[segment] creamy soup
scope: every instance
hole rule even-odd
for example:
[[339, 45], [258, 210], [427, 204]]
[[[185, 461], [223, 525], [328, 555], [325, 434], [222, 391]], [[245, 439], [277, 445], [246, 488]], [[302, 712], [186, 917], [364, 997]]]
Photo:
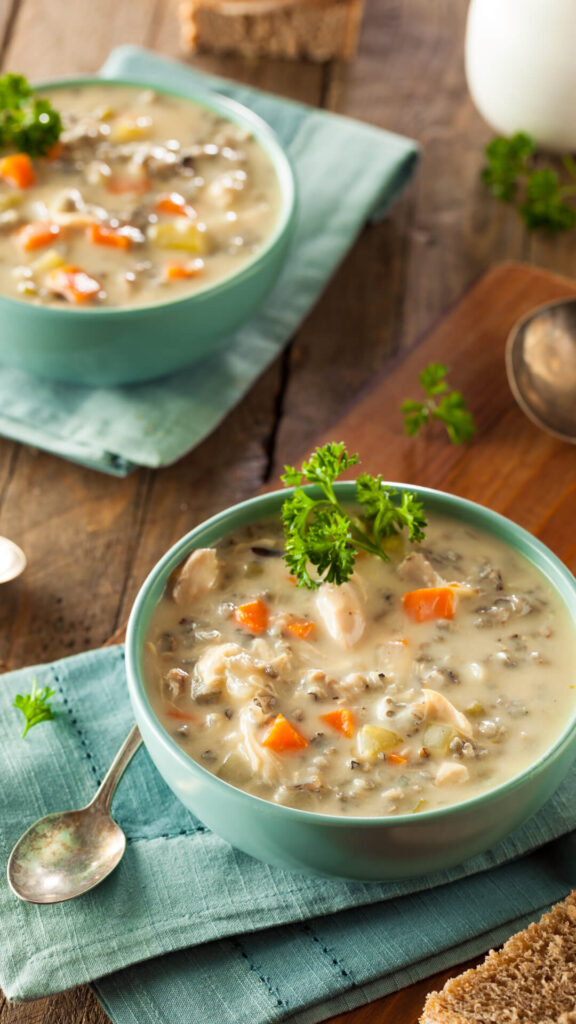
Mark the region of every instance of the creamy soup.
[[352, 579], [340, 587], [325, 583], [315, 592], [296, 587], [283, 560], [280, 527], [268, 522], [251, 526], [222, 540], [216, 547], [194, 551], [173, 576], [150, 622], [144, 657], [148, 693], [157, 716], [179, 745], [206, 769], [235, 786], [274, 802], [326, 814], [374, 816], [418, 813], [462, 801], [494, 787], [525, 769], [551, 745], [575, 710], [575, 637], [568, 613], [547, 582], [527, 561], [489, 534], [445, 518], [429, 517], [426, 542], [416, 547], [399, 540], [388, 564], [371, 555], [359, 556]]
[[147, 90], [104, 83], [43, 91], [62, 116], [64, 129], [50, 158], [25, 159], [29, 166], [16, 166], [0, 151], [0, 293], [34, 303], [79, 308], [102, 306], [125, 307], [176, 299], [211, 285], [240, 269], [256, 256], [273, 232], [279, 213], [279, 188], [273, 164], [258, 142], [244, 129], [199, 104]]

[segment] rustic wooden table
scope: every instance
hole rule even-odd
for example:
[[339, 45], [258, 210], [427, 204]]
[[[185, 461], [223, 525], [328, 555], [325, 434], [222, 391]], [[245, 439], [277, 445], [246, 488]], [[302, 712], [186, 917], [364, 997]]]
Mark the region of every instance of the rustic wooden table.
[[[498, 259], [517, 258], [576, 275], [576, 254], [571, 237], [546, 242], [528, 237], [513, 212], [487, 198], [478, 181], [483, 147], [490, 134], [472, 107], [466, 89], [462, 60], [465, 5], [459, 0], [368, 0], [358, 57], [350, 67], [198, 58], [194, 64], [284, 95], [351, 115], [420, 140], [424, 150], [417, 181], [384, 223], [367, 228], [287, 350], [261, 378], [244, 401], [200, 448], [171, 468], [156, 472], [142, 470], [121, 481], [0, 439], [0, 533], [13, 537], [26, 550], [30, 566], [21, 581], [0, 590], [0, 666], [3, 670], [52, 659], [102, 644], [126, 619], [138, 587], [151, 566], [173, 541], [210, 513], [254, 493], [332, 423], [391, 358], [429, 328], [483, 270]], [[173, 56], [179, 55], [175, 5], [171, 0], [77, 0], [73, 1], [0, 0], [0, 57], [3, 67], [36, 79], [66, 73], [95, 71], [115, 45], [131, 41]], [[54, 998], [17, 1006], [0, 999], [0, 1024], [105, 1024], [107, 1018], [87, 986]], [[442, 975], [336, 1019], [341, 1024], [416, 1024], [426, 992], [444, 981]]]

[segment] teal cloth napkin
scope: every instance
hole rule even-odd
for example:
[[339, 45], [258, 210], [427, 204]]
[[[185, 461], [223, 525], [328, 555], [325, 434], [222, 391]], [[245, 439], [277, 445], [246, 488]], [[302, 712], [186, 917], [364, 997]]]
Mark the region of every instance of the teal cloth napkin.
[[[394, 883], [351, 883], [311, 878], [274, 869], [238, 852], [208, 830], [172, 796], [142, 748], [128, 768], [114, 801], [114, 814], [128, 836], [127, 852], [119, 868], [94, 891], [70, 903], [41, 907], [19, 902], [2, 878], [0, 896], [3, 941], [0, 948], [0, 983], [9, 998], [20, 1000], [42, 996], [91, 980], [115, 1024], [227, 1024], [268, 1024], [288, 1018], [310, 1022], [369, 1000], [492, 945], [569, 890], [576, 871], [576, 844], [571, 833], [576, 826], [575, 769], [538, 815], [493, 849], [449, 871]], [[0, 680], [0, 849], [4, 863], [22, 830], [46, 811], [82, 806], [91, 797], [131, 723], [122, 648], [107, 648], [4, 675]], [[21, 741], [22, 714], [11, 706], [15, 693], [29, 691], [33, 680], [56, 689], [54, 722], [40, 724]]]
[[33, 445], [106, 472], [125, 475], [137, 464], [154, 468], [174, 462], [210, 433], [281, 350], [306, 316], [367, 219], [381, 217], [413, 175], [419, 147], [409, 139], [345, 118], [276, 97], [222, 78], [203, 74], [130, 45], [114, 50], [101, 70], [102, 77], [133, 80], [186, 92], [200, 87], [235, 99], [254, 110], [274, 128], [294, 164], [299, 190], [299, 216], [290, 256], [275, 291], [255, 319], [237, 333], [227, 351], [172, 377], [141, 385], [113, 388], [87, 388], [48, 382], [16, 370], [0, 368], [0, 434]]

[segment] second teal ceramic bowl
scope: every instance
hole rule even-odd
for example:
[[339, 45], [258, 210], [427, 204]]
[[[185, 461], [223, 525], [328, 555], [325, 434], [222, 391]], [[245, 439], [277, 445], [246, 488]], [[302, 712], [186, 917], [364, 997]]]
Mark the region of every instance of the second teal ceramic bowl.
[[[190, 296], [140, 307], [84, 309], [45, 307], [0, 295], [0, 362], [40, 376], [78, 384], [106, 386], [142, 381], [168, 375], [219, 351], [230, 342], [233, 332], [250, 319], [262, 304], [276, 283], [286, 257], [294, 228], [296, 209], [296, 185], [290, 162], [272, 129], [254, 113], [236, 102], [198, 88], [193, 93], [179, 94], [157, 90], [209, 108], [250, 132], [269, 156], [275, 170], [281, 194], [281, 208], [275, 229], [263, 249], [238, 272]], [[44, 82], [45, 88], [91, 85], [117, 85], [148, 88], [147, 83], [84, 78]]]
[[[357, 880], [389, 880], [426, 874], [451, 867], [493, 846], [538, 811], [562, 780], [576, 756], [576, 707], [562, 734], [529, 769], [487, 793], [452, 806], [415, 815], [375, 818], [349, 817], [343, 818], [304, 811], [268, 802], [231, 786], [196, 763], [175, 742], [156, 717], [147, 698], [142, 669], [142, 650], [151, 614], [172, 572], [194, 548], [208, 546], [239, 526], [277, 513], [288, 492], [282, 491], [261, 496], [228, 509], [199, 526], [173, 546], [148, 576], [137, 598], [129, 621], [126, 658], [129, 690], [135, 716], [152, 761], [177, 797], [210, 828], [236, 847], [260, 859], [283, 868], [311, 874]], [[531, 562], [550, 582], [567, 608], [576, 630], [576, 580], [549, 549], [513, 522], [477, 504], [438, 491], [410, 486], [430, 511], [455, 517], [498, 536]], [[336, 485], [342, 501], [354, 501], [354, 483]], [[404, 485], [390, 484], [402, 491]]]

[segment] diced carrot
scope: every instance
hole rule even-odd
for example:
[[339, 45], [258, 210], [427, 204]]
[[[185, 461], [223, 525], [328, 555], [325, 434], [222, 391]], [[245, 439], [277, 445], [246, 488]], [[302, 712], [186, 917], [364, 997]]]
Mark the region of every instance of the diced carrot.
[[190, 219], [196, 219], [197, 215], [196, 211], [192, 206], [188, 204], [183, 196], [176, 192], [159, 196], [155, 206], [155, 211], [161, 213], [174, 214], [187, 217]]
[[169, 709], [164, 709], [164, 713], [167, 717], [178, 720], [189, 722], [195, 722], [196, 720], [195, 716], [192, 714], [183, 710], [174, 708], [167, 708]]
[[325, 722], [332, 728], [350, 738], [354, 737], [355, 729], [355, 719], [353, 714], [348, 708], [338, 708], [319, 716]]
[[394, 764], [400, 766], [405, 764], [408, 762], [408, 758], [402, 755], [392, 752], [386, 754], [386, 759], [388, 763]]
[[119, 195], [127, 193], [131, 193], [142, 194], [148, 191], [151, 187], [151, 181], [147, 178], [110, 178], [107, 183], [106, 187], [110, 193]]
[[456, 597], [454, 591], [451, 587], [429, 587], [411, 591], [404, 594], [402, 600], [403, 607], [407, 614], [416, 622], [424, 622], [439, 619], [453, 619], [456, 608]]
[[25, 225], [16, 232], [14, 237], [18, 245], [25, 251], [31, 251], [51, 243], [61, 234], [61, 228], [59, 225], [45, 221], [41, 221], [29, 223]]
[[316, 627], [314, 622], [303, 618], [293, 617], [286, 621], [284, 628], [286, 631], [301, 639], [308, 639], [314, 632]]
[[132, 241], [130, 237], [119, 230], [103, 224], [93, 223], [87, 227], [87, 238], [91, 243], [126, 250], [131, 247]]
[[178, 262], [170, 262], [165, 264], [163, 272], [163, 279], [166, 281], [195, 278], [201, 274], [204, 268], [204, 263], [200, 258], [186, 263]]
[[54, 269], [47, 274], [45, 281], [46, 285], [55, 295], [61, 295], [69, 302], [75, 304], [81, 304], [91, 301], [101, 289], [101, 284], [94, 278], [79, 268], [65, 265]]
[[278, 714], [273, 723], [268, 733], [262, 741], [262, 745], [276, 752], [283, 752], [300, 749], [307, 747], [308, 742], [304, 736], [294, 728], [282, 714]]
[[233, 614], [233, 618], [236, 624], [253, 633], [258, 634], [266, 630], [269, 616], [268, 607], [263, 600], [258, 599], [242, 605], [237, 606]]
[[63, 148], [62, 142], [59, 139], [49, 150], [46, 155], [46, 160], [53, 161], [59, 158], [62, 152]]
[[36, 178], [32, 162], [28, 154], [22, 153], [17, 153], [4, 157], [0, 162], [0, 176], [10, 183], [21, 189], [27, 188], [31, 186], [35, 183]]

